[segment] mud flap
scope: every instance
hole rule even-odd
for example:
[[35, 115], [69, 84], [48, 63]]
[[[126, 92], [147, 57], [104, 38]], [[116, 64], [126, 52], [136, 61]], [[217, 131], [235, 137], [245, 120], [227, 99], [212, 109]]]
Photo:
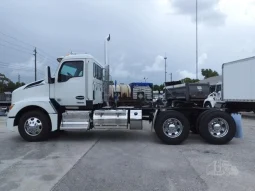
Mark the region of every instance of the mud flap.
[[233, 118], [236, 124], [236, 131], [235, 138], [243, 138], [243, 133], [242, 122], [242, 118], [241, 114], [237, 113], [232, 113], [231, 115]]

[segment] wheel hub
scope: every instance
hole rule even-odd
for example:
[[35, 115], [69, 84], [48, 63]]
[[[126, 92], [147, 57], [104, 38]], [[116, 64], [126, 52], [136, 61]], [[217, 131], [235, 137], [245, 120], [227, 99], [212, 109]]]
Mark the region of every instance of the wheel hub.
[[175, 138], [179, 136], [182, 133], [183, 127], [182, 123], [177, 119], [175, 118], [170, 118], [166, 120], [163, 125], [163, 131], [165, 135], [171, 138]]
[[24, 125], [25, 132], [29, 135], [32, 136], [36, 136], [40, 134], [42, 130], [42, 125], [41, 121], [38, 118], [32, 117], [27, 120], [26, 121]]
[[229, 130], [229, 126], [226, 120], [222, 118], [215, 118], [213, 119], [209, 122], [208, 127], [210, 134], [215, 137], [218, 138], [224, 137], [228, 132]]

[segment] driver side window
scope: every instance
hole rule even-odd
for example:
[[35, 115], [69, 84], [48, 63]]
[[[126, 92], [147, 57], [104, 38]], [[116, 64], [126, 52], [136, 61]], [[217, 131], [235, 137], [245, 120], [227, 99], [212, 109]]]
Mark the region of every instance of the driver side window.
[[220, 90], [221, 92], [221, 85], [217, 85], [216, 90], [217, 94]]
[[83, 61], [66, 61], [68, 62], [64, 62], [62, 65], [58, 75], [58, 82], [64, 82], [68, 81], [70, 78], [77, 77], [82, 77], [83, 75], [83, 71], [84, 65]]

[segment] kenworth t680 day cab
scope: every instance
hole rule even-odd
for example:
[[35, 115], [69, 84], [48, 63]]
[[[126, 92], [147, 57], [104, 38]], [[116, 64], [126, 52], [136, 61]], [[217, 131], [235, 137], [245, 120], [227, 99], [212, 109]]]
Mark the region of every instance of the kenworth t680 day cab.
[[[106, 105], [104, 82], [104, 68], [91, 55], [85, 54], [77, 54], [75, 55], [68, 55], [61, 60], [54, 77], [51, 77], [50, 68], [47, 67], [44, 80], [37, 81], [26, 85], [15, 90], [12, 96], [12, 104], [10, 107], [7, 120], [7, 127], [12, 129], [17, 127], [22, 138], [28, 141], [39, 141], [46, 140], [52, 131], [80, 129], [89, 130], [96, 128], [109, 128], [137, 130], [143, 129], [142, 122], [143, 119], [149, 120], [157, 135], [165, 144], [179, 144], [184, 141], [188, 137], [190, 130], [198, 133], [208, 142], [214, 144], [224, 144], [230, 141], [235, 136], [236, 130], [236, 124], [231, 115], [231, 111], [226, 108], [214, 109], [199, 107], [190, 103], [185, 103], [180, 106], [170, 107], [155, 107], [151, 106], [145, 107], [124, 106], [120, 107], [111, 107]], [[79, 112], [80, 117], [70, 121], [70, 116], [74, 115]], [[144, 114], [149, 115], [145, 118]]]

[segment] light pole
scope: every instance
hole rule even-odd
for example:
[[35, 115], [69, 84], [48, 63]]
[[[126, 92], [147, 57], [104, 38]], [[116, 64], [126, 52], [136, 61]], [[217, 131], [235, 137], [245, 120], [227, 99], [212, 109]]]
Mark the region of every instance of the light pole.
[[110, 71], [109, 63], [108, 54], [108, 45], [107, 47], [109, 40], [110, 42], [110, 33], [108, 37], [106, 37], [106, 39], [104, 41], [104, 48], [105, 64], [105, 71], [104, 86], [104, 101], [108, 102], [107, 103], [108, 106], [109, 94], [109, 83], [110, 73], [109, 75]]
[[145, 81], [149, 79], [145, 77], [144, 77], [145, 82], [147, 82]]
[[105, 62], [106, 67], [109, 63], [107, 62], [109, 61], [108, 58], [108, 43], [106, 43], [110, 41], [110, 33], [108, 37], [107, 36], [104, 42], [104, 47], [105, 61]]
[[196, 0], [196, 79], [198, 79], [198, 0]]
[[165, 54], [164, 60], [165, 58], [165, 84], [166, 82], [166, 73], [167, 75], [166, 68], [166, 62], [167, 58]]

